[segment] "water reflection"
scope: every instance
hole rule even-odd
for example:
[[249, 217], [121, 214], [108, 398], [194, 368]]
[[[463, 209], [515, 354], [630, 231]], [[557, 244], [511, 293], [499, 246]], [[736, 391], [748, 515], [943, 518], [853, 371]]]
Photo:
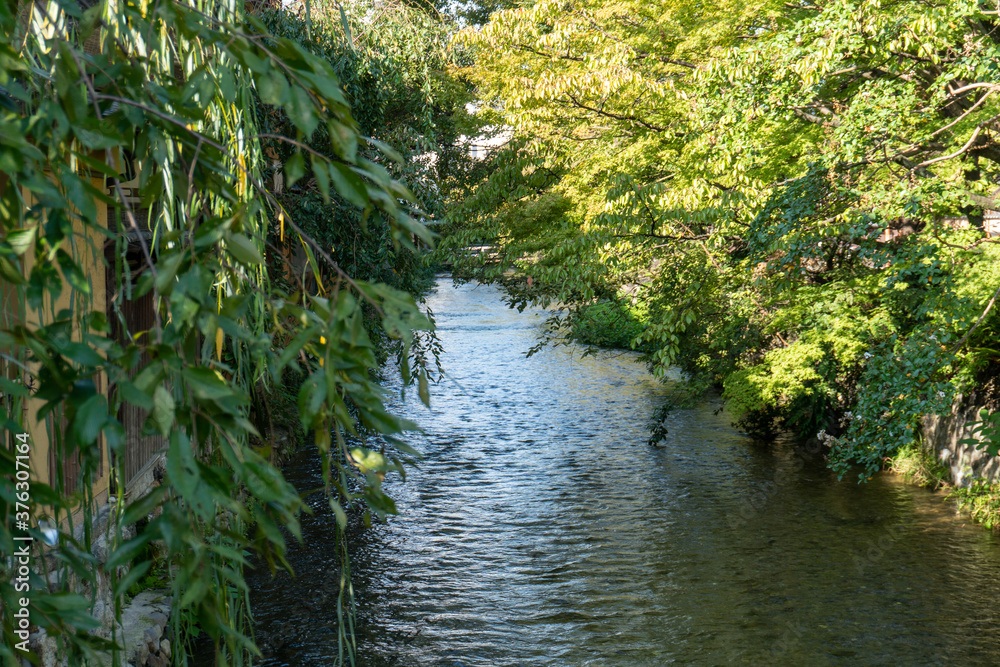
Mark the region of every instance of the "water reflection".
[[[543, 314], [505, 310], [495, 288], [442, 281], [431, 298], [451, 379], [435, 389], [431, 411], [414, 399], [397, 406], [427, 429], [413, 443], [426, 457], [404, 484], [392, 483], [402, 515], [355, 538], [353, 557], [359, 604], [359, 650], [370, 665], [444, 665], [881, 664], [1000, 664], [1000, 622], [994, 609], [1000, 574], [1000, 551], [995, 537], [962, 521], [940, 498], [883, 477], [863, 486], [839, 481], [814, 457], [804, 457], [791, 444], [756, 445], [734, 431], [715, 400], [673, 414], [665, 447], [648, 448], [643, 422], [664, 391], [628, 354], [584, 356], [574, 347], [550, 349], [526, 360], [523, 353], [534, 344]], [[270, 648], [266, 665], [333, 665], [337, 652], [333, 598], [338, 570], [335, 548], [326, 540], [334, 520], [320, 510], [304, 524], [308, 544], [290, 555], [300, 578], [253, 581], [258, 639]], [[287, 472], [299, 489], [315, 483], [320, 471], [311, 458], [299, 457]]]

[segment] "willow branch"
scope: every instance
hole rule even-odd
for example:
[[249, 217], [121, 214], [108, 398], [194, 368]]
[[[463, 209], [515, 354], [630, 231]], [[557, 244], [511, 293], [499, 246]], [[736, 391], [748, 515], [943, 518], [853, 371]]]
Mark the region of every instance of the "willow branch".
[[[113, 100], [139, 108], [167, 122], [182, 128], [191, 135], [204, 139], [204, 143], [217, 149], [225, 155], [231, 155], [230, 151], [224, 146], [200, 133], [190, 129], [183, 121], [141, 102], [118, 96], [99, 94], [95, 94], [95, 99]], [[353, 278], [343, 270], [337, 262], [309, 235], [302, 230], [289, 216], [286, 221], [300, 237], [306, 242], [340, 275], [357, 291], [360, 296], [372, 305], [380, 316], [384, 316], [384, 312], [376, 301], [370, 298]], [[259, 182], [247, 167], [240, 165], [239, 161], [235, 161], [237, 167], [247, 178], [255, 190], [263, 194], [272, 206], [280, 207], [279, 203], [270, 191]], [[130, 215], [134, 227], [134, 218]]]

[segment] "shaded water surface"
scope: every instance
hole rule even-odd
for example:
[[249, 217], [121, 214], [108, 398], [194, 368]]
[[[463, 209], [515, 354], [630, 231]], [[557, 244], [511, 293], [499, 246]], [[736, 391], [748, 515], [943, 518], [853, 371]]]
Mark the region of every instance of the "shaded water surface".
[[[1000, 665], [1000, 545], [993, 535], [965, 523], [941, 497], [910, 488], [887, 476], [865, 485], [839, 481], [814, 457], [804, 457], [790, 445], [757, 446], [732, 428], [716, 400], [672, 414], [664, 448], [647, 447], [644, 420], [665, 392], [630, 355], [583, 356], [576, 347], [553, 348], [526, 359], [523, 353], [536, 342], [543, 314], [507, 310], [493, 286], [453, 285], [443, 278], [430, 299], [446, 351], [444, 361], [451, 378], [432, 391], [432, 411], [409, 399], [397, 407], [427, 429], [412, 442], [425, 458], [404, 483], [391, 483], [401, 514], [355, 538], [353, 565], [358, 598], [361, 665], [576, 665], [747, 664]], [[335, 662], [337, 554], [328, 537], [334, 520], [323, 511], [305, 520], [306, 548], [291, 548], [298, 579], [255, 580], [253, 599], [259, 642], [268, 647], [267, 665], [326, 665]], [[309, 456], [295, 460], [286, 473], [300, 489], [317, 484], [320, 470]]]

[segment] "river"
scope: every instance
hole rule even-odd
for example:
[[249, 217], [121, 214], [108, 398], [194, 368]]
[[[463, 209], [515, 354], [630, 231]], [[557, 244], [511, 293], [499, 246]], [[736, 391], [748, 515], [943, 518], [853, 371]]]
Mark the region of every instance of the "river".
[[[401, 514], [354, 537], [352, 560], [358, 603], [358, 634], [361, 665], [728, 665], [1000, 665], [1000, 540], [955, 514], [953, 503], [884, 474], [865, 484], [837, 480], [819, 458], [784, 442], [759, 445], [734, 429], [717, 398], [671, 414], [663, 447], [648, 447], [644, 422], [666, 392], [629, 353], [586, 355], [576, 346], [555, 347], [525, 359], [525, 352], [536, 343], [544, 312], [507, 310], [496, 287], [440, 280], [428, 300], [436, 315], [448, 378], [432, 389], [432, 409], [423, 408], [413, 392], [395, 406], [426, 429], [411, 442], [424, 455], [420, 467], [388, 483]], [[298, 577], [251, 577], [257, 640], [267, 648], [265, 666], [333, 665], [337, 651], [333, 586], [339, 569], [329, 512], [304, 518], [305, 548], [292, 544], [289, 557]], [[298, 488], [316, 487], [320, 472], [314, 457], [306, 453], [293, 459], [285, 473]]]

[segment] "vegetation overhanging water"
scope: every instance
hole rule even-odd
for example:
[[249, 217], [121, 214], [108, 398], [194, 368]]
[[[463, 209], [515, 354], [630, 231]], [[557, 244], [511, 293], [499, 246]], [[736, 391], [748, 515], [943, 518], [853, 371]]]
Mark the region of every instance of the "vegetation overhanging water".
[[[881, 474], [866, 484], [838, 480], [821, 459], [784, 442], [761, 446], [735, 430], [715, 398], [673, 413], [663, 448], [648, 448], [642, 421], [665, 391], [630, 354], [606, 353], [584, 357], [576, 346], [552, 348], [525, 360], [524, 353], [535, 341], [544, 313], [507, 310], [496, 287], [472, 284], [456, 287], [443, 278], [429, 300], [437, 316], [449, 378], [436, 390], [431, 411], [408, 399], [396, 406], [427, 429], [415, 442], [425, 457], [405, 482], [391, 482], [402, 513], [352, 540], [352, 568], [357, 592], [360, 653], [370, 665], [499, 665], [820, 664], [996, 664], [1000, 659], [1000, 620], [992, 611], [1000, 580], [1000, 543], [995, 535], [967, 523], [940, 497]], [[251, 581], [258, 639], [267, 650], [264, 666], [325, 664], [337, 656], [335, 602], [340, 573], [332, 536], [334, 522], [318, 497], [315, 515], [303, 520], [304, 546], [290, 549], [297, 577], [261, 575]], [[321, 476], [313, 456], [303, 452], [285, 471], [298, 488], [314, 487]]]

